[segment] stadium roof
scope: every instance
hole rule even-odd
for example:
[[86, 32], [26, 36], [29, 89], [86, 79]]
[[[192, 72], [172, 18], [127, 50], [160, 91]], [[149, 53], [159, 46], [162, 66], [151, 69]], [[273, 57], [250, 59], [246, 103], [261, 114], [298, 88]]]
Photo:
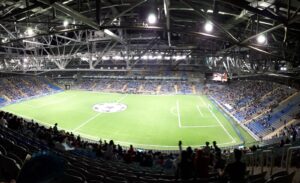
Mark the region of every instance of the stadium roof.
[[[76, 68], [85, 69], [97, 69], [108, 66], [126, 69], [141, 68], [154, 65], [173, 69], [218, 70], [225, 70], [232, 73], [243, 72], [272, 71], [288, 71], [299, 70], [300, 61], [300, 51], [299, 47], [300, 35], [300, 2], [296, 0], [238, 0], [101, 0], [0, 0], [0, 70], [19, 70], [72, 69]], [[155, 22], [149, 23], [148, 17], [151, 13]], [[212, 30], [204, 29], [208, 22]], [[264, 35], [259, 38], [261, 42], [257, 42], [257, 37]]]

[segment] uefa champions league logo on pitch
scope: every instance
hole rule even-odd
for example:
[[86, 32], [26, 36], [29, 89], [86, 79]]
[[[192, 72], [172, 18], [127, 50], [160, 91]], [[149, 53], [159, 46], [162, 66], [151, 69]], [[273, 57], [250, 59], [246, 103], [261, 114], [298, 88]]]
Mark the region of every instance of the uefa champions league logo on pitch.
[[108, 113], [120, 112], [125, 110], [127, 109], [127, 105], [120, 103], [100, 103], [102, 104], [97, 104], [93, 106], [93, 110], [97, 112]]

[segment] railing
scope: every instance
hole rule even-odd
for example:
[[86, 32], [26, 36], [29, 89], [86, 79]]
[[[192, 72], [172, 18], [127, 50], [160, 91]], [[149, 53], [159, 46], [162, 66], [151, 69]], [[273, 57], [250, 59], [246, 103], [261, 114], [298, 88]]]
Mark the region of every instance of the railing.
[[[253, 176], [255, 168], [255, 167], [260, 168], [261, 173], [267, 170], [270, 174], [270, 176], [273, 175], [274, 165], [274, 161], [276, 153], [275, 154], [275, 149], [271, 148], [269, 149], [263, 150], [259, 150], [253, 153], [247, 153], [245, 156], [245, 161], [247, 165], [250, 169], [250, 172]], [[279, 149], [277, 149], [282, 151], [280, 155], [281, 157], [280, 167], [284, 169], [288, 172], [291, 166], [292, 156], [294, 151], [300, 150], [300, 146], [297, 146], [291, 147], [291, 144], [286, 144], [285, 146]]]
[[300, 150], [300, 146], [296, 146], [294, 147], [289, 147], [287, 151], [286, 162], [286, 171], [288, 172], [291, 165], [291, 163], [292, 155], [293, 151], [298, 150]]
[[291, 144], [286, 144], [282, 147], [283, 149], [282, 148], [282, 153], [281, 157], [282, 155], [281, 160], [281, 166], [283, 169], [286, 165], [287, 155], [288, 150], [291, 146]]
[[273, 149], [268, 149], [270, 150], [263, 150], [261, 154], [260, 159], [261, 173], [265, 172], [264, 171], [264, 166], [269, 167], [270, 171], [270, 175], [272, 175], [274, 166], [274, 154]]

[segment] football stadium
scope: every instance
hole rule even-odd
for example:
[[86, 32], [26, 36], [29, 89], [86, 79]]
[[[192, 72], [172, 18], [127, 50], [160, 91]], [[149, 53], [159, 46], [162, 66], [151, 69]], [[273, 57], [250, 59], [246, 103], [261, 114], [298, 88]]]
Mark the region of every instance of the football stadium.
[[90, 0], [0, 0], [0, 183], [146, 183], [150, 182], [201, 183], [300, 183], [300, 2], [295, 0]]

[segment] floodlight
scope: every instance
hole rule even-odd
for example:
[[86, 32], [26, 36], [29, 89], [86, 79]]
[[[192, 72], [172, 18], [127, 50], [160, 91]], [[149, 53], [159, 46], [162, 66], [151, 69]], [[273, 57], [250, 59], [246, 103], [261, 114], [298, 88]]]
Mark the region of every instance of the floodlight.
[[257, 42], [260, 44], [264, 44], [266, 41], [267, 40], [265, 35], [264, 34], [260, 34], [257, 38]]
[[213, 29], [213, 24], [210, 22], [206, 22], [206, 24], [204, 26], [204, 30], [207, 32], [211, 32]]
[[65, 27], [67, 27], [69, 24], [68, 20], [64, 20], [63, 25]]
[[30, 27], [28, 27], [26, 31], [27, 35], [29, 36], [33, 36], [34, 34], [34, 32], [32, 28]]
[[157, 18], [155, 14], [149, 14], [148, 19], [148, 23], [151, 24], [155, 24], [157, 20]]
[[164, 59], [166, 60], [170, 60], [172, 58], [169, 56], [165, 56]]

